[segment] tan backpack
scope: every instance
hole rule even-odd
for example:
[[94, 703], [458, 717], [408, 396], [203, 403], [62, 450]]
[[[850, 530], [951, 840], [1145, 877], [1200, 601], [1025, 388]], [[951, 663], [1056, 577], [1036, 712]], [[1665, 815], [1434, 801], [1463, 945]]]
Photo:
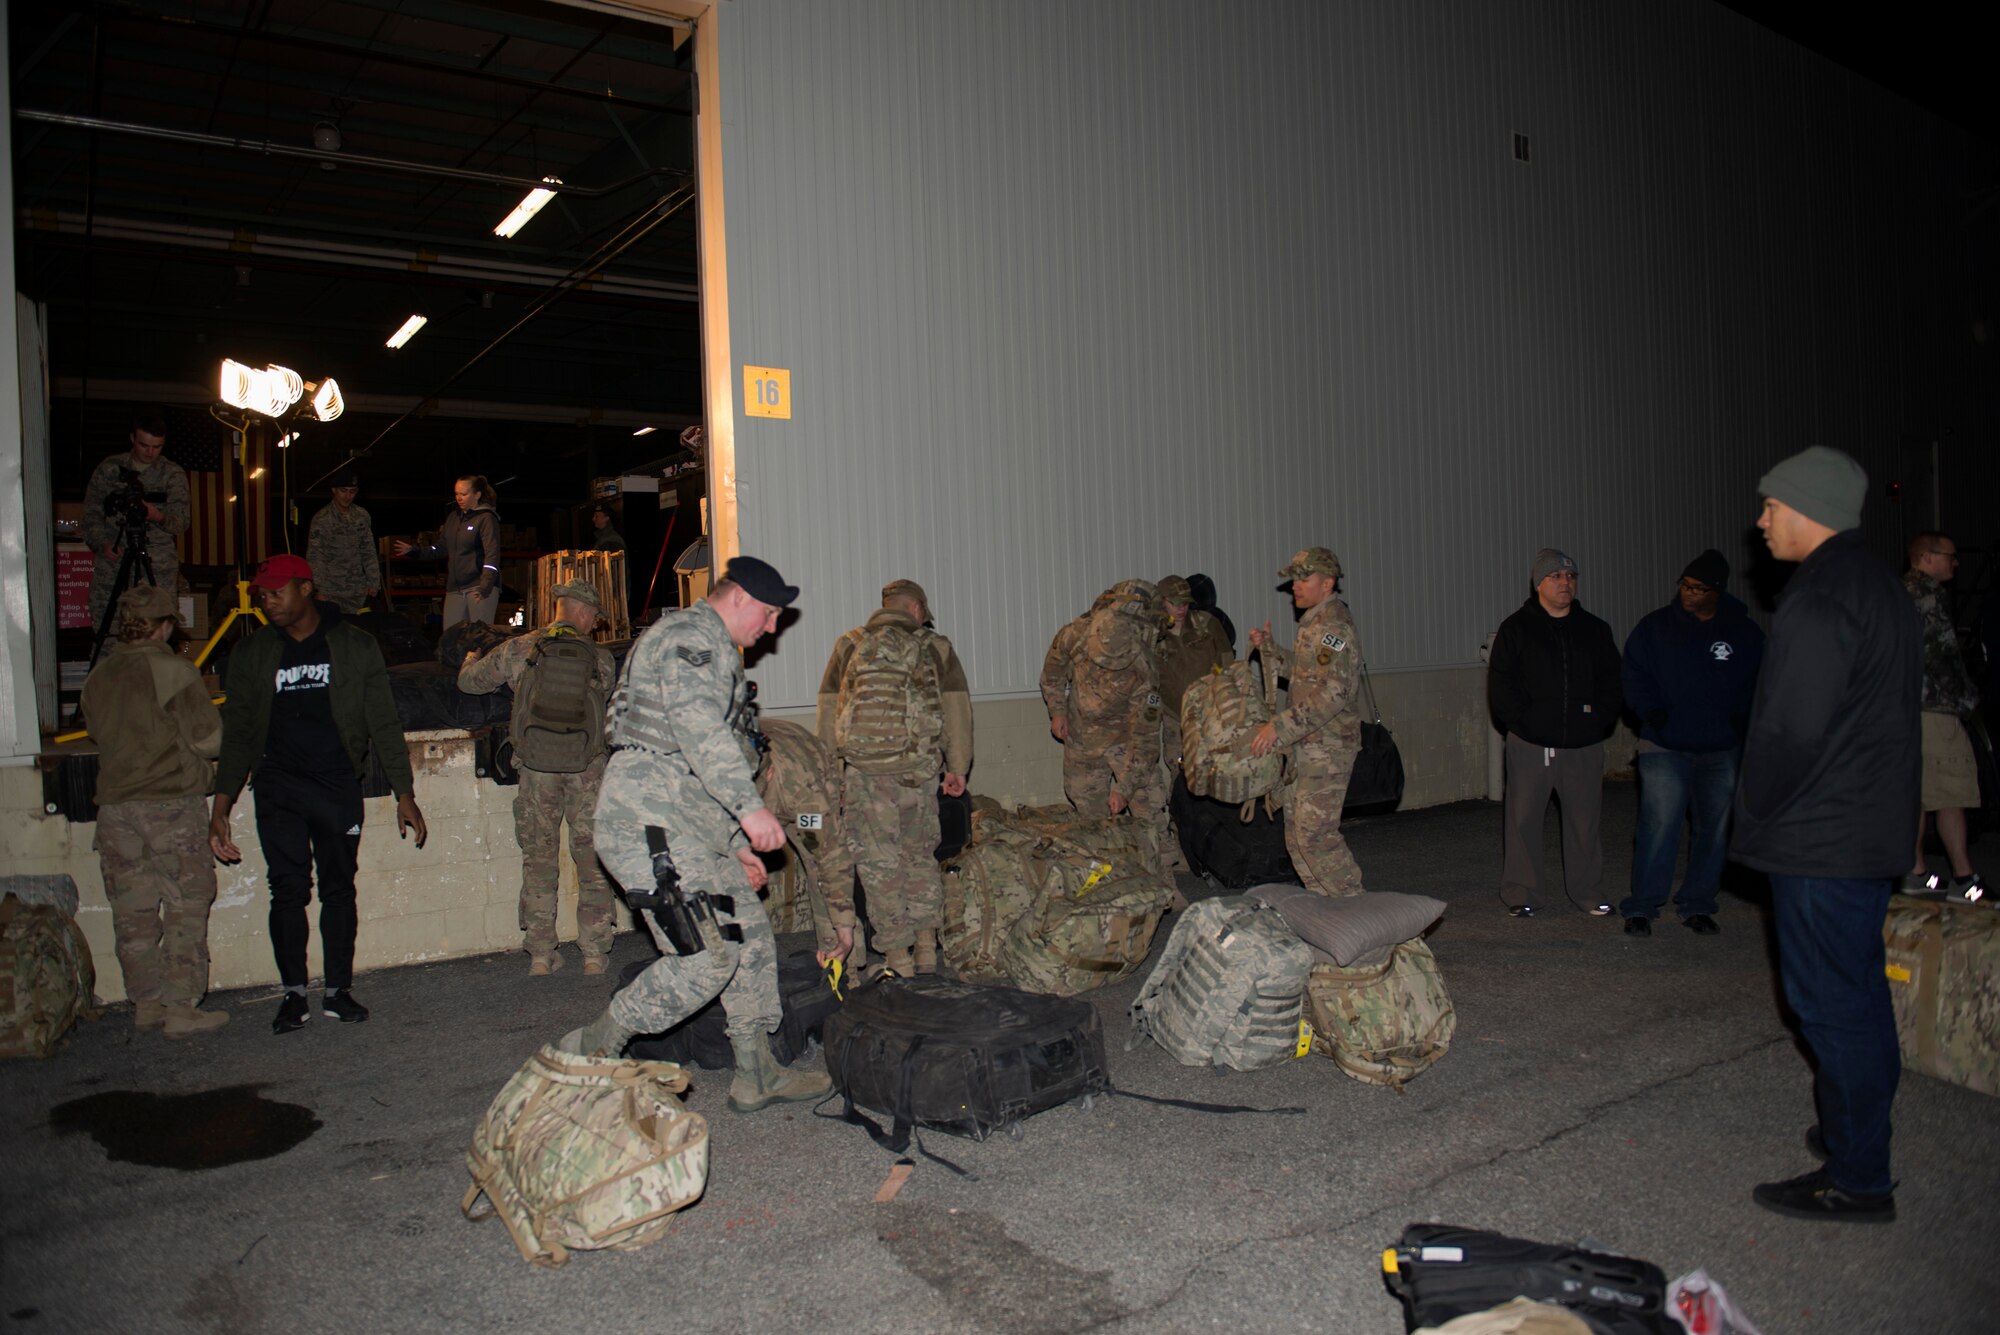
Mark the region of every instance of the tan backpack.
[[855, 637], [855, 646], [842, 674], [835, 717], [835, 744], [840, 758], [864, 772], [898, 772], [927, 764], [940, 754], [943, 723], [939, 694], [938, 663], [931, 646], [932, 634], [921, 627], [913, 631], [898, 625], [882, 624], [863, 628]]
[[[571, 1250], [632, 1250], [658, 1240], [668, 1229], [671, 1215], [701, 1197], [707, 1177], [709, 1146], [706, 1120], [684, 1108], [678, 1096], [689, 1086], [686, 1073], [674, 1063], [576, 1056], [549, 1045], [540, 1049], [507, 1083], [476, 1128], [466, 1161], [473, 1181], [460, 1206], [469, 1220], [500, 1217], [524, 1259], [547, 1268], [564, 1265]], [[487, 1197], [488, 1209], [474, 1213], [480, 1195]]]
[[1191, 794], [1242, 805], [1241, 818], [1247, 822], [1254, 813], [1250, 804], [1279, 790], [1283, 780], [1284, 754], [1279, 748], [1260, 758], [1251, 754], [1251, 744], [1258, 731], [1276, 714], [1276, 675], [1246, 660], [1239, 660], [1189, 685], [1181, 706], [1182, 768]]

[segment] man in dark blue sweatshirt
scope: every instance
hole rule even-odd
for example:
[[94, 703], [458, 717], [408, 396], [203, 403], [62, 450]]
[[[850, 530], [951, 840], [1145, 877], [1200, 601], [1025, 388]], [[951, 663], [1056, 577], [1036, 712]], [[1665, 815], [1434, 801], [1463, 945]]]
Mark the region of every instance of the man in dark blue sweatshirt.
[[1670, 893], [1683, 822], [1692, 816], [1692, 837], [1677, 905], [1683, 924], [1702, 936], [1716, 934], [1717, 887], [1726, 852], [1726, 833], [1742, 744], [1765, 639], [1742, 602], [1724, 591], [1730, 567], [1720, 552], [1710, 548], [1694, 559], [1681, 573], [1676, 600], [1642, 618], [1626, 642], [1621, 666], [1624, 701], [1641, 722], [1636, 766], [1640, 787], [1631, 890], [1620, 906], [1626, 935], [1647, 936]]

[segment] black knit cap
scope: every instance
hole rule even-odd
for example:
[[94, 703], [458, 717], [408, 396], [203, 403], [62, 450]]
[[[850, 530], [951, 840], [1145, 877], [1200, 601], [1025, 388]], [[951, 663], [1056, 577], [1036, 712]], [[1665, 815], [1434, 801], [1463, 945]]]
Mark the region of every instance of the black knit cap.
[[769, 606], [782, 608], [790, 605], [800, 593], [799, 587], [786, 584], [777, 570], [765, 561], [754, 557], [741, 555], [732, 559], [725, 568], [724, 578], [736, 584], [753, 598]]
[[1684, 568], [1681, 577], [1693, 579], [1713, 589], [1725, 588], [1729, 573], [1729, 565], [1723, 554], [1712, 548], [1703, 551]]

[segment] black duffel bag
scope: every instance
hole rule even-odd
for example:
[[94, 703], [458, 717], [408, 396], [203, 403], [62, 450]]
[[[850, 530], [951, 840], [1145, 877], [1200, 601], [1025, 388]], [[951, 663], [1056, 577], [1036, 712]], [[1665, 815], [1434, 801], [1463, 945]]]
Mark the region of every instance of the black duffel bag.
[[1360, 732], [1361, 743], [1343, 805], [1343, 814], [1376, 814], [1395, 810], [1404, 794], [1405, 774], [1402, 760], [1393, 736], [1381, 719], [1370, 677], [1364, 663], [1360, 669], [1365, 707]]
[[827, 1019], [824, 1040], [827, 1069], [850, 1114], [856, 1105], [893, 1119], [893, 1131], [879, 1138], [900, 1153], [918, 1126], [981, 1141], [1037, 1112], [1111, 1090], [1096, 1008], [1084, 1001], [951, 981], [930, 974], [906, 980], [890, 975], [850, 992], [846, 1005]]
[[1183, 775], [1176, 775], [1170, 801], [1170, 812], [1183, 853], [1195, 872], [1211, 876], [1225, 888], [1236, 889], [1271, 883], [1300, 883], [1286, 847], [1283, 808], [1267, 811], [1262, 802], [1253, 802], [1250, 820], [1243, 821], [1239, 804], [1192, 795]]
[[1537, 1243], [1486, 1231], [1435, 1224], [1411, 1224], [1384, 1259], [1385, 1284], [1403, 1302], [1408, 1330], [1439, 1326], [1458, 1316], [1489, 1310], [1518, 1296], [1567, 1308], [1600, 1335], [1686, 1335], [1682, 1326], [1667, 1314], [1666, 1277], [1660, 1267], [1646, 1261], [1578, 1247]]

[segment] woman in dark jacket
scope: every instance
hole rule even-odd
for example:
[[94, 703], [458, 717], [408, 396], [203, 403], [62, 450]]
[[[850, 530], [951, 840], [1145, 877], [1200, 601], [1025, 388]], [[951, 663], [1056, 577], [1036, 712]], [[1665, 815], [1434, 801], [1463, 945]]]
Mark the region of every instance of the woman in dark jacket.
[[394, 545], [396, 555], [447, 562], [442, 621], [447, 628], [462, 621], [493, 622], [497, 610], [500, 580], [500, 547], [496, 491], [483, 475], [463, 475], [456, 480], [454, 490], [456, 509], [446, 515], [434, 543], [420, 547], [399, 539]]

